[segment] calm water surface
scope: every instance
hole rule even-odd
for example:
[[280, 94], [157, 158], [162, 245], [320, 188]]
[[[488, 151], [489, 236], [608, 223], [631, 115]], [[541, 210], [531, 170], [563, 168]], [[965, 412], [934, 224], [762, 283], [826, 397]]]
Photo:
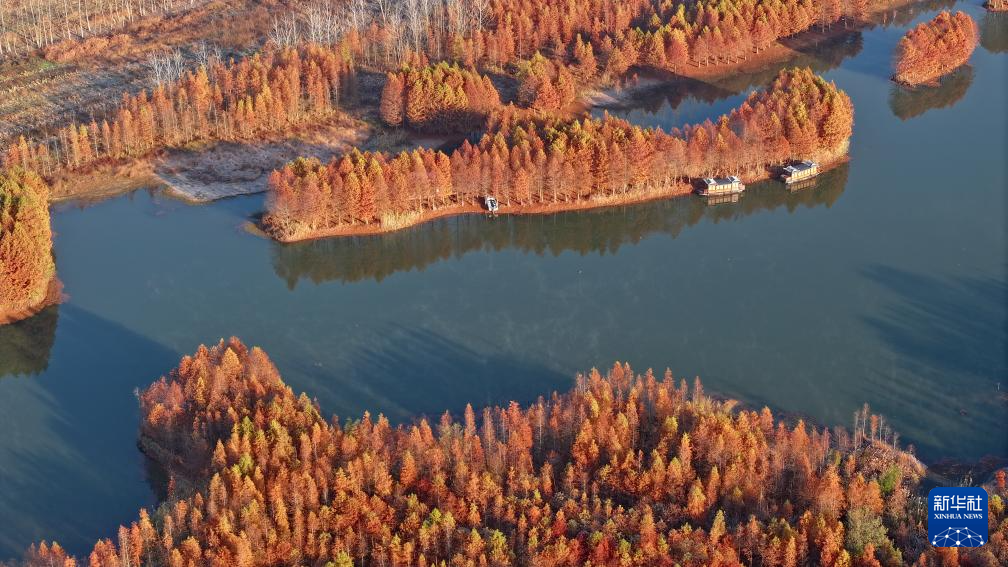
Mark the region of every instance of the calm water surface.
[[[961, 5], [980, 21], [984, 39], [968, 67], [931, 91], [901, 91], [888, 82], [890, 54], [901, 32], [934, 10], [847, 38], [801, 57], [852, 95], [857, 114], [850, 165], [831, 171], [813, 188], [792, 194], [776, 183], [757, 184], [736, 204], [708, 207], [695, 198], [601, 211], [541, 217], [449, 219], [386, 237], [334, 240], [282, 246], [245, 234], [239, 225], [262, 207], [261, 195], [192, 207], [144, 191], [91, 206], [59, 205], [54, 216], [58, 270], [71, 299], [30, 320], [0, 329], [0, 557], [13, 556], [34, 540], [54, 537], [79, 554], [155, 501], [135, 439], [138, 414], [134, 392], [166, 372], [199, 344], [234, 335], [266, 348], [291, 386], [316, 396], [326, 412], [353, 417], [368, 409], [399, 421], [463, 406], [521, 400], [568, 387], [575, 372], [625, 359], [639, 370], [671, 368], [678, 377], [702, 376], [709, 390], [831, 424], [845, 424], [864, 401], [883, 414], [925, 460], [1008, 455], [1008, 336], [1008, 267], [1006, 263], [1006, 96], [1008, 76], [1005, 16], [986, 15], [978, 6]], [[610, 108], [640, 123], [670, 127], [722, 113], [772, 76], [774, 71], [720, 85], [694, 85], [687, 95], [652, 92], [635, 108]]]

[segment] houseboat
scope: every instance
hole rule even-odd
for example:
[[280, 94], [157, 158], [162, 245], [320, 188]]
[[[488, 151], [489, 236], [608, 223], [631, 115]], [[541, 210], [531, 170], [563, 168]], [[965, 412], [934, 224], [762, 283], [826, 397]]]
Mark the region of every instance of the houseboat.
[[819, 167], [816, 162], [809, 160], [805, 160], [800, 162], [786, 166], [782, 169], [781, 180], [788, 184], [796, 183], [810, 179], [819, 174]]
[[729, 176], [720, 178], [705, 178], [701, 179], [701, 185], [699, 191], [699, 195], [710, 196], [715, 196], [739, 194], [745, 190], [745, 186], [739, 177], [735, 176]]

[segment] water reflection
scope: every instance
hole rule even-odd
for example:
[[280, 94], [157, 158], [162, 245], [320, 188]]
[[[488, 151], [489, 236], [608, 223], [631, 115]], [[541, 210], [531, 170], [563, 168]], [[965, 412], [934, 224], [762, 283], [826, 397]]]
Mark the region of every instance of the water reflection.
[[652, 234], [663, 233], [675, 238], [684, 229], [703, 221], [722, 222], [784, 207], [790, 213], [801, 207], [831, 206], [843, 192], [848, 178], [849, 165], [845, 164], [821, 175], [816, 185], [791, 193], [778, 181], [752, 185], [738, 203], [709, 206], [702, 198], [692, 197], [617, 208], [539, 216], [504, 216], [493, 219], [472, 215], [449, 218], [383, 236], [326, 239], [286, 245], [274, 243], [272, 251], [274, 272], [293, 290], [303, 278], [317, 284], [329, 281], [352, 282], [372, 279], [378, 281], [398, 272], [422, 269], [437, 262], [475, 251], [513, 248], [528, 253], [558, 255], [565, 251], [606, 254], [615, 252], [624, 244], [637, 242]]
[[1008, 13], [1000, 13], [988, 11], [981, 20], [979, 25], [980, 37], [980, 43], [983, 48], [992, 53], [1003, 53], [1008, 51]]
[[939, 85], [933, 87], [924, 85], [916, 87], [905, 87], [894, 83], [890, 89], [889, 105], [894, 115], [902, 120], [906, 120], [919, 116], [932, 109], [951, 107], [964, 97], [975, 79], [973, 67], [967, 64], [959, 68], [941, 79]]
[[[148, 383], [158, 376], [147, 367], [156, 363], [162, 372], [178, 362], [179, 354], [106, 318], [80, 308], [71, 301], [58, 307], [59, 327], [51, 363], [48, 346], [43, 350], [16, 350], [6, 343], [10, 336], [0, 335], [0, 367], [10, 368], [8, 353], [16, 353], [21, 368], [46, 373], [32, 380], [0, 379], [0, 447], [0, 560], [21, 553], [29, 542], [56, 537], [74, 553], [85, 553], [97, 537], [115, 537], [115, 526], [135, 518], [138, 508], [154, 502], [139, 465], [142, 456], [136, 448], [137, 402], [132, 390], [140, 383]], [[51, 345], [58, 309], [53, 307], [18, 325], [26, 324]], [[25, 326], [18, 330], [29, 336]], [[5, 326], [0, 333], [10, 333]]]
[[916, 18], [920, 15], [928, 12], [942, 10], [948, 10], [954, 7], [958, 0], [927, 0], [925, 1], [912, 2], [882, 13], [876, 16], [876, 21], [885, 27], [902, 26], [910, 24]]
[[0, 325], [0, 378], [15, 375], [32, 375], [42, 373], [48, 368], [50, 353], [54, 343], [59, 311], [59, 306], [55, 305], [47, 308], [30, 318], [6, 325]]
[[[731, 101], [726, 105], [709, 106], [709, 103], [744, 97], [754, 88], [763, 88], [772, 81], [780, 69], [787, 67], [809, 67], [819, 74], [838, 67], [845, 59], [858, 55], [864, 46], [861, 32], [853, 31], [833, 37], [812, 46], [807, 46], [800, 43], [789, 44], [787, 39], [780, 41], [794, 50], [794, 55], [787, 60], [769, 65], [757, 71], [740, 73], [710, 81], [701, 80], [674, 74], [661, 76], [656, 83], [635, 88], [632, 94], [622, 101], [602, 105], [596, 109], [596, 116], [605, 110], [638, 123], [635, 119], [642, 115], [668, 115], [667, 119], [657, 122], [645, 121], [643, 125], [659, 125], [667, 129], [681, 125], [685, 122], [701, 121], [727, 111], [741, 101]], [[703, 107], [704, 116], [693, 116], [689, 107], [691, 103]]]
[[[412, 324], [389, 323], [382, 325], [348, 354], [349, 372], [338, 376], [325, 367], [312, 367], [299, 361], [285, 361], [283, 368], [308, 377], [313, 386], [309, 394], [324, 399], [342, 399], [365, 400], [367, 410], [378, 414], [377, 408], [394, 423], [410, 420], [421, 414], [436, 418], [447, 409], [460, 414], [466, 403], [479, 407], [493, 404], [505, 399], [529, 402], [553, 388], [562, 388], [570, 383], [571, 376], [534, 357], [519, 356], [496, 345], [476, 340], [460, 340], [445, 333], [450, 331]], [[360, 412], [350, 412], [348, 417], [356, 417]]]

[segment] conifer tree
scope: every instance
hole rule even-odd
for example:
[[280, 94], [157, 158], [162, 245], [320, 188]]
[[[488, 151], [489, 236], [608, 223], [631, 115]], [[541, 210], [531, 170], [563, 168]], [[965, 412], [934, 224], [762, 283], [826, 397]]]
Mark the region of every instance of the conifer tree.
[[48, 207], [49, 189], [37, 174], [18, 166], [5, 170], [0, 170], [0, 324], [28, 316], [55, 299], [58, 292], [52, 250], [52, 241]]

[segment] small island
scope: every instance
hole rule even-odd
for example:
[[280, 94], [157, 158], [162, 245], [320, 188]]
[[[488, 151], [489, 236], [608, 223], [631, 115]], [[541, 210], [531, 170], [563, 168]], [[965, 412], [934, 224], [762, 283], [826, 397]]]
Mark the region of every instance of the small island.
[[924, 22], [907, 32], [899, 42], [894, 62], [895, 70], [893, 78], [896, 82], [910, 86], [923, 84], [936, 85], [939, 78], [951, 72], [968, 61], [978, 42], [978, 30], [976, 24], [969, 15], [962, 11], [951, 14], [947, 11], [943, 11], [930, 21]]
[[[853, 121], [853, 107], [846, 93], [806, 69], [782, 70], [766, 90], [753, 94], [738, 108], [720, 118], [667, 133], [658, 128], [642, 128], [611, 116], [566, 118], [556, 113], [506, 107], [490, 115], [484, 136], [474, 145], [467, 140], [453, 153], [423, 148], [390, 156], [380, 152], [353, 151], [326, 164], [314, 158], [299, 158], [273, 174], [263, 228], [274, 239], [287, 242], [323, 237], [384, 233], [447, 215], [481, 212], [485, 198], [491, 196], [500, 204], [497, 213], [545, 213], [617, 205], [692, 193], [694, 180], [702, 177], [732, 175], [748, 180], [767, 179], [776, 168], [794, 160], [813, 159], [827, 166], [845, 158]], [[453, 88], [432, 86], [427, 91], [451, 93]]]
[[52, 239], [48, 206], [49, 188], [38, 175], [30, 171], [15, 167], [8, 170], [0, 170], [0, 325], [29, 317], [59, 300], [60, 293], [52, 251]]

